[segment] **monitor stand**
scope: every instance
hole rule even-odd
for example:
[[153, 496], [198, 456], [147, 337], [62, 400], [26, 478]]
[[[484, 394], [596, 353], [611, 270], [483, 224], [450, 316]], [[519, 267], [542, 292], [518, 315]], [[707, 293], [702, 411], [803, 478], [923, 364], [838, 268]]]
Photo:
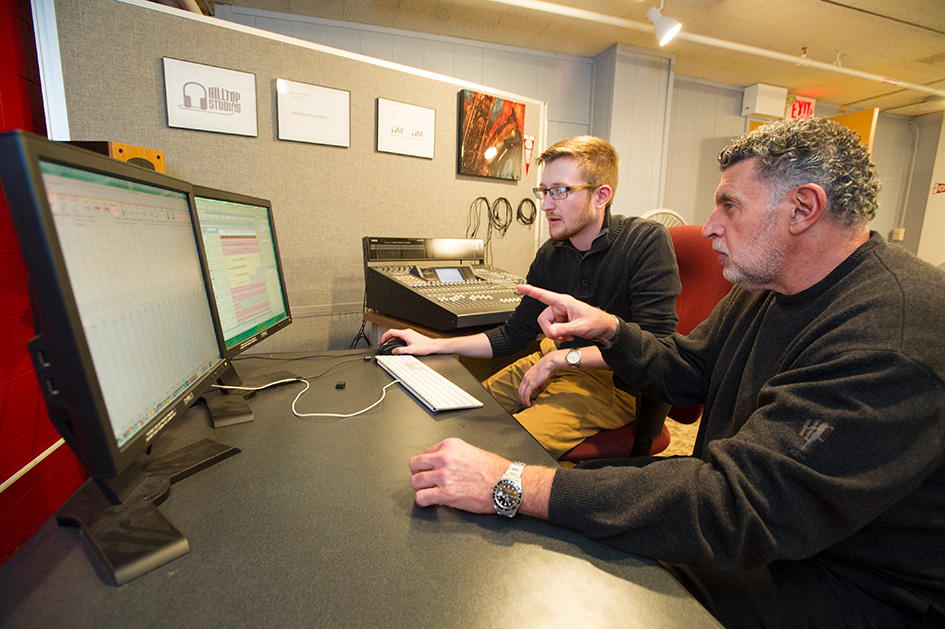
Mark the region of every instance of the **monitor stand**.
[[[206, 405], [213, 428], [219, 428], [254, 421], [254, 414], [246, 401], [259, 391], [242, 392], [239, 390], [230, 390], [222, 388], [205, 392], [201, 398]], [[245, 386], [231, 362], [219, 378], [217, 384], [230, 387], [240, 387]], [[279, 371], [265, 376], [267, 382], [275, 382], [279, 381], [294, 382], [299, 381], [299, 377], [294, 374], [284, 371]]]
[[[102, 560], [115, 585], [121, 585], [189, 552], [188, 541], [157, 508], [167, 499], [172, 484], [238, 453], [240, 449], [205, 439], [135, 467], [124, 478], [85, 483], [55, 515], [60, 526], [73, 526], [81, 529]], [[118, 493], [136, 481], [136, 486], [123, 496]]]
[[[218, 389], [205, 392], [202, 398], [207, 408], [213, 428], [219, 428], [254, 421], [254, 415], [246, 400], [252, 395], [247, 395], [237, 390]], [[231, 362], [216, 382], [220, 385], [234, 387], [244, 386]]]

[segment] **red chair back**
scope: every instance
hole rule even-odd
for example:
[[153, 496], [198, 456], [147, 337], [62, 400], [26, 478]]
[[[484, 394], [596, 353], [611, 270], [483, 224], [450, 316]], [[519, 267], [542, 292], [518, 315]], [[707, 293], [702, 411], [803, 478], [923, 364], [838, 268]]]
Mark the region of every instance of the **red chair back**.
[[712, 248], [712, 241], [701, 236], [702, 225], [680, 225], [669, 228], [676, 256], [682, 288], [681, 293], [676, 302], [676, 309], [679, 320], [677, 331], [682, 334], [687, 335], [700, 323], [707, 318], [715, 306], [730, 290], [733, 285], [722, 276], [722, 268], [718, 262], [718, 254]]
[[[682, 288], [681, 293], [676, 302], [676, 309], [679, 320], [677, 331], [682, 334], [687, 335], [700, 323], [708, 317], [718, 302], [728, 294], [733, 285], [722, 276], [722, 268], [718, 261], [718, 253], [713, 250], [711, 240], [701, 237], [702, 225], [680, 225], [669, 228], [676, 256]], [[692, 424], [700, 418], [702, 413], [702, 405], [672, 407], [668, 415], [679, 423]]]
[[[681, 225], [669, 227], [679, 270], [682, 289], [676, 303], [676, 309], [679, 320], [677, 331], [686, 335], [706, 318], [721, 299], [728, 293], [732, 286], [723, 276], [717, 253], [713, 250], [711, 241], [702, 237], [700, 225]], [[604, 430], [586, 439], [559, 459], [575, 462], [607, 458], [622, 458], [632, 455], [637, 423], [631, 423], [615, 430]], [[702, 413], [702, 405], [672, 407], [667, 414], [679, 423], [691, 424], [699, 420]], [[660, 433], [652, 442], [650, 453], [657, 454], [668, 447], [670, 436], [664, 424]]]

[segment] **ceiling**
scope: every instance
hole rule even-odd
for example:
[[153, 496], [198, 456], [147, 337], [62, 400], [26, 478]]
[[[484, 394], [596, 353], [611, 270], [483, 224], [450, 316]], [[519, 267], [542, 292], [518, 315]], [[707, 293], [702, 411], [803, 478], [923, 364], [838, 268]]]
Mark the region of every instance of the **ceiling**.
[[[684, 31], [663, 49], [676, 55], [676, 74], [722, 83], [745, 86], [761, 83], [788, 88], [790, 93], [857, 108], [877, 107], [892, 113], [916, 115], [945, 110], [945, 0], [694, 0], [665, 0], [663, 14], [681, 21]], [[646, 11], [660, 0], [416, 0], [227, 0], [220, 3], [508, 45], [530, 49], [592, 57], [616, 43], [658, 49]], [[834, 72], [837, 62], [844, 72], [857, 71], [872, 76], [864, 77]], [[724, 47], [732, 43], [746, 48], [738, 52]], [[929, 88], [922, 91], [903, 84]], [[806, 49], [807, 63], [800, 57]]]

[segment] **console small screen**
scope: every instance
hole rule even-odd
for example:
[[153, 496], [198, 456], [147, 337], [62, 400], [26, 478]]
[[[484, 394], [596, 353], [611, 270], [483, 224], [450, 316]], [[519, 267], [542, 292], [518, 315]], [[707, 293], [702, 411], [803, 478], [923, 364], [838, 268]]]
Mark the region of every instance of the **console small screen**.
[[460, 270], [457, 268], [437, 268], [434, 269], [438, 279], [441, 282], [462, 282], [463, 280]]

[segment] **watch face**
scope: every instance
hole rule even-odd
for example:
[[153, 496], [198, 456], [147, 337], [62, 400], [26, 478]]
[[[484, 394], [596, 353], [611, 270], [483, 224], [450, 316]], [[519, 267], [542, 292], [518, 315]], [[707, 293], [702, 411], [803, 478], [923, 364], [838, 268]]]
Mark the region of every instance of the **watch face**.
[[581, 360], [581, 354], [579, 349], [573, 348], [566, 354], [566, 360], [570, 365], [575, 366], [580, 364]]
[[511, 510], [517, 508], [521, 502], [522, 498], [522, 494], [518, 485], [514, 482], [510, 480], [500, 480], [493, 489], [494, 500], [497, 507], [503, 510]]

